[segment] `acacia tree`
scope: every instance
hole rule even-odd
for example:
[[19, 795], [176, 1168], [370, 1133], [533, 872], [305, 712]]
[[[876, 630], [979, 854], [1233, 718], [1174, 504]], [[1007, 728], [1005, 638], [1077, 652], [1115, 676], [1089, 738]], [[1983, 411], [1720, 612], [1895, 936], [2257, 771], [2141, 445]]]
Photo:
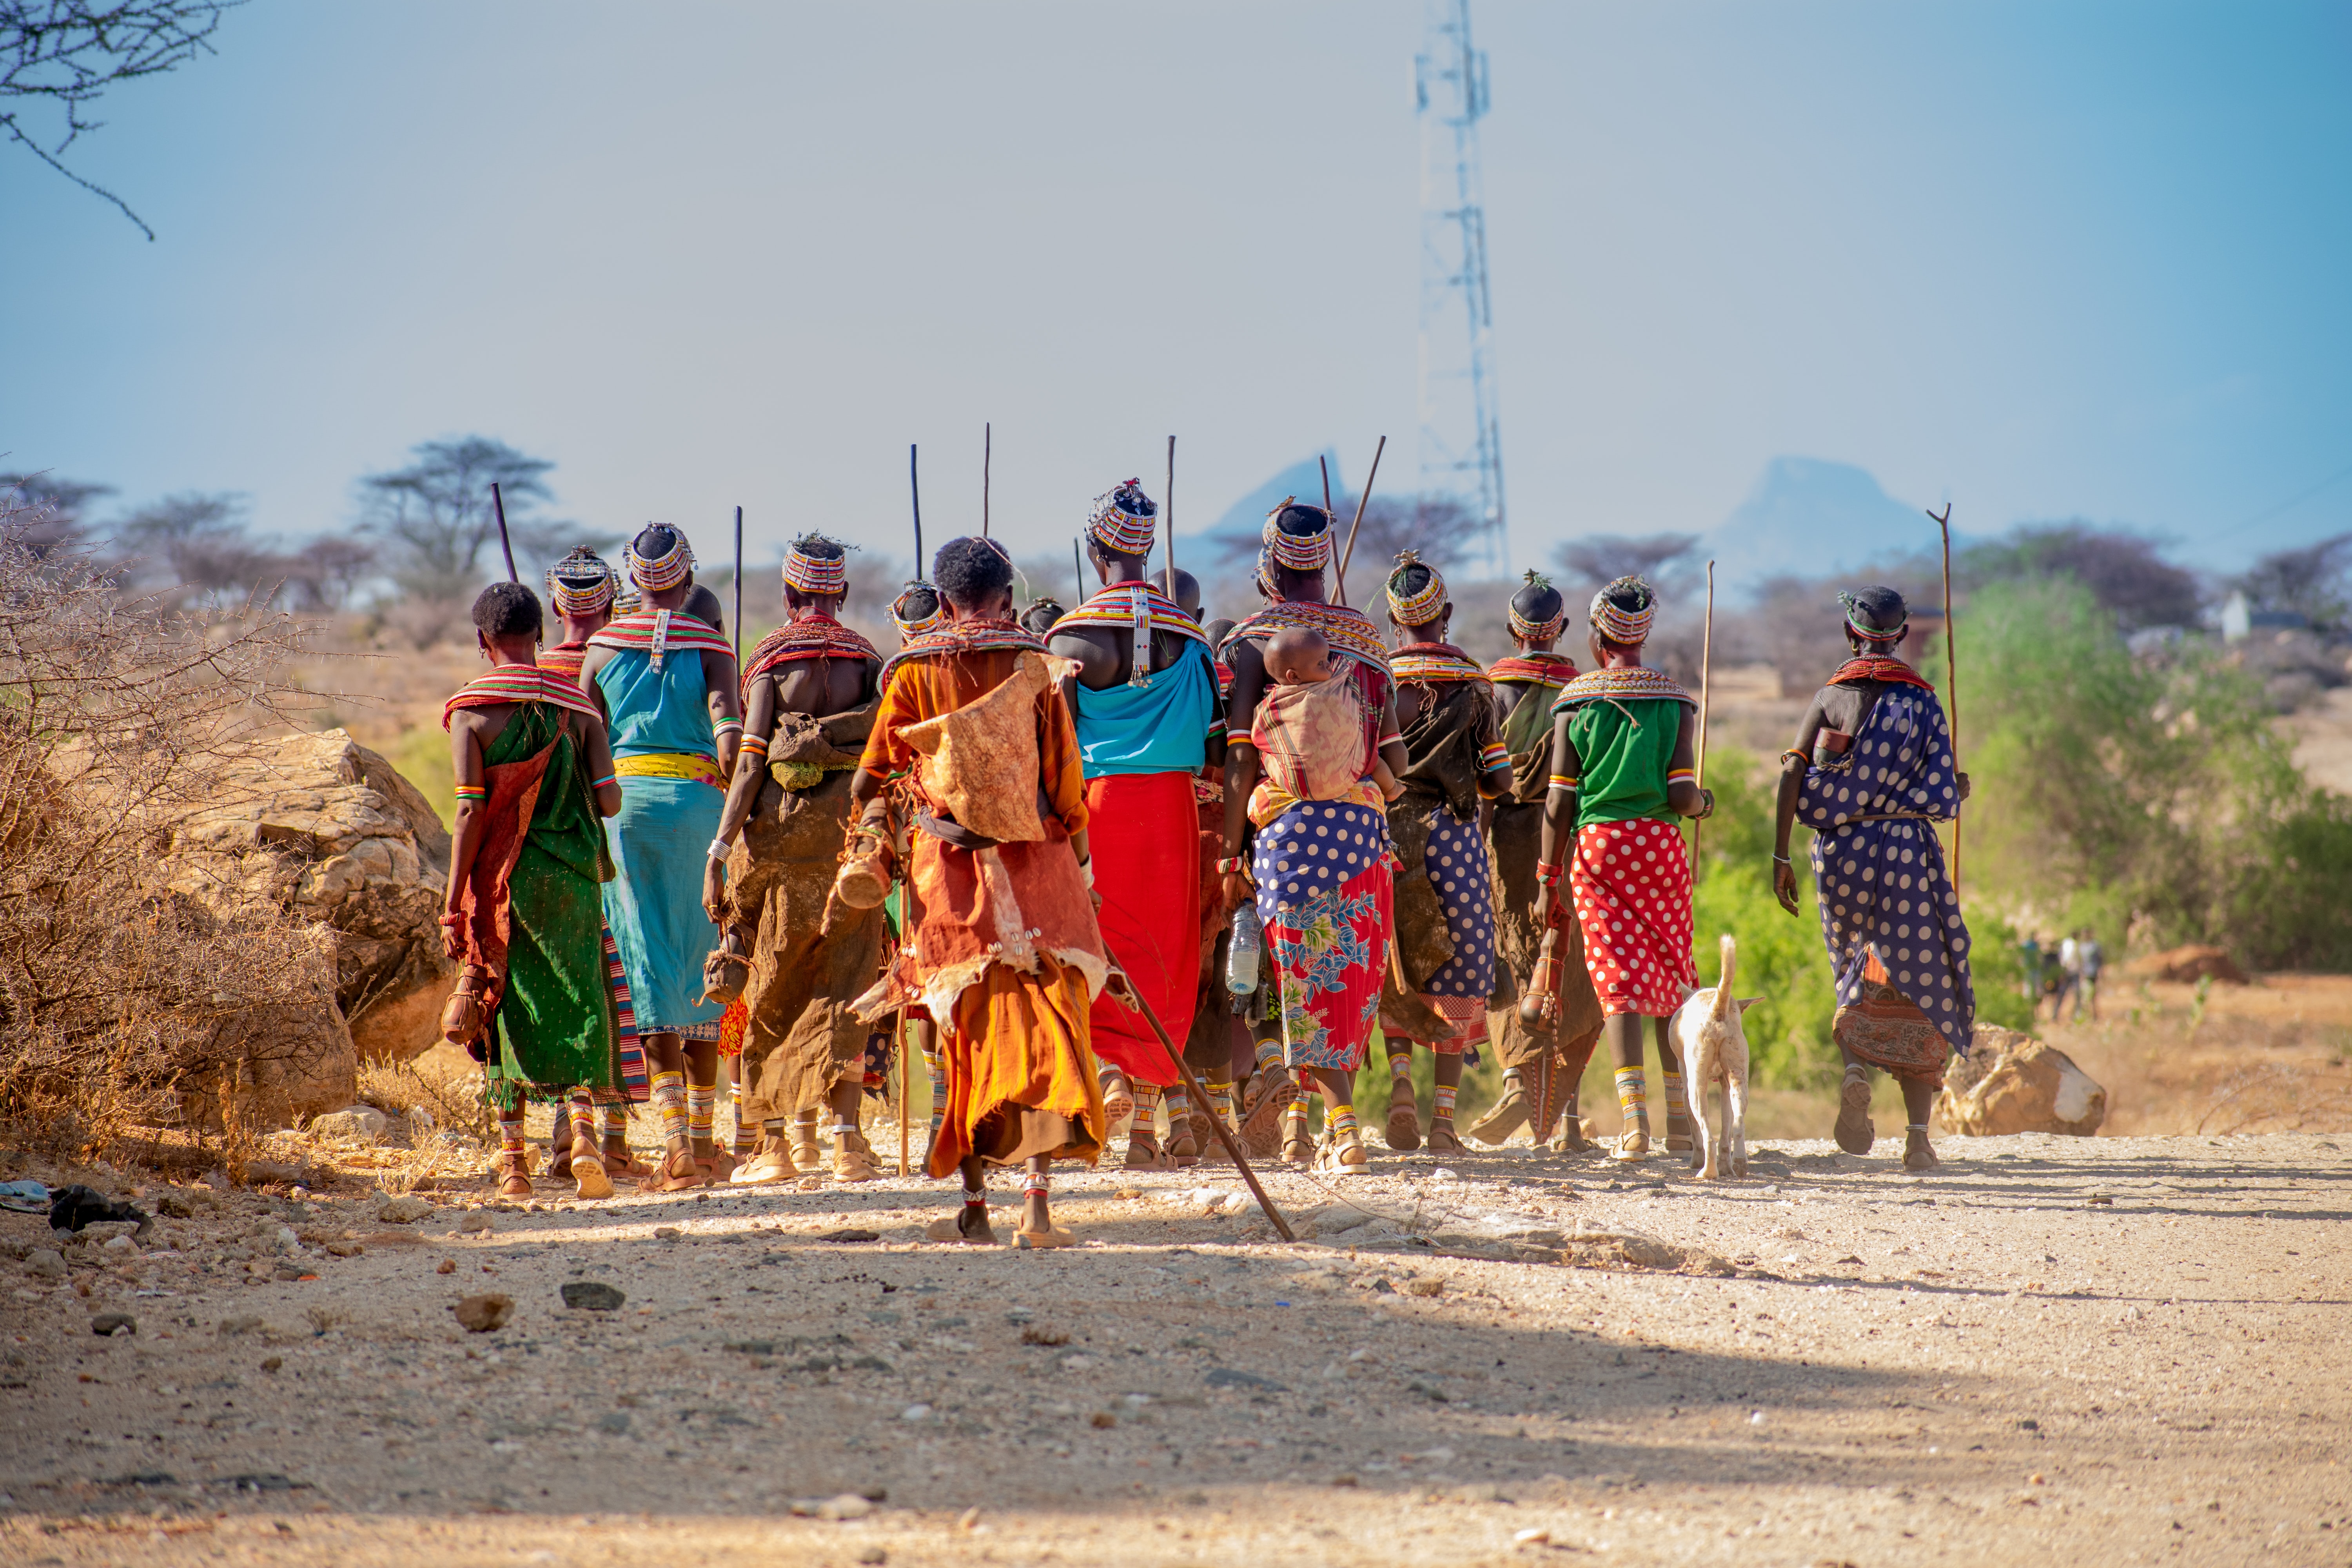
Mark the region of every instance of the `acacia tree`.
[[360, 481], [364, 512], [362, 531], [386, 541], [391, 552], [390, 576], [404, 592], [429, 602], [446, 603], [463, 597], [485, 574], [484, 552], [494, 545], [498, 531], [489, 487], [499, 483], [518, 561], [551, 554], [567, 525], [533, 516], [538, 506], [552, 497], [543, 477], [555, 464], [520, 453], [501, 441], [478, 435], [422, 443], [411, 449], [414, 461], [404, 468], [366, 477]]
[[[0, 0], [0, 128], [50, 168], [118, 207], [152, 242], [156, 235], [121, 198], [67, 167], [60, 157], [76, 139], [103, 123], [85, 117], [88, 109], [107, 89], [117, 83], [167, 72], [201, 53], [215, 53], [209, 41], [224, 11], [244, 0]], [[47, 146], [26, 129], [26, 117], [37, 105], [57, 110], [56, 139]]]

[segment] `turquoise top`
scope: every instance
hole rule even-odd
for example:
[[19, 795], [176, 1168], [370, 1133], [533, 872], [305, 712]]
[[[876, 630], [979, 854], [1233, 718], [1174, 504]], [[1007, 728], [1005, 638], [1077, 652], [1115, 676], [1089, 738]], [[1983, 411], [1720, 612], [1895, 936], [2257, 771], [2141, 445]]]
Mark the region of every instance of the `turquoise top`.
[[594, 677], [608, 710], [612, 754], [616, 758], [654, 753], [688, 754], [716, 758], [717, 750], [700, 650], [671, 648], [666, 652], [660, 670], [655, 670], [648, 652], [625, 648], [613, 650]]
[[1196, 773], [1205, 764], [1207, 738], [1222, 731], [1217, 678], [1206, 647], [1187, 638], [1174, 666], [1152, 671], [1140, 686], [1122, 682], [1102, 691], [1077, 685], [1075, 721], [1085, 777], [1168, 773]]

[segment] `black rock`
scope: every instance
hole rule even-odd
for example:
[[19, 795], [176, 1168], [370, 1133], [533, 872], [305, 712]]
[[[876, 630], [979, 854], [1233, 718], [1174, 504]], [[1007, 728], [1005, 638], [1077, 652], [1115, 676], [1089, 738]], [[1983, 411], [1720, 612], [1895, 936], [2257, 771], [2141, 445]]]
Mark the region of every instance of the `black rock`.
[[622, 1307], [625, 1300], [624, 1292], [610, 1285], [597, 1281], [571, 1281], [561, 1286], [561, 1297], [568, 1309], [593, 1311], [613, 1311]]
[[91, 1318], [91, 1331], [98, 1336], [110, 1336], [120, 1333], [137, 1333], [136, 1320], [130, 1314], [119, 1312], [100, 1312]]
[[1204, 1381], [1209, 1386], [1244, 1388], [1275, 1392], [1287, 1392], [1286, 1385], [1259, 1375], [1231, 1368], [1217, 1367], [1206, 1373]]

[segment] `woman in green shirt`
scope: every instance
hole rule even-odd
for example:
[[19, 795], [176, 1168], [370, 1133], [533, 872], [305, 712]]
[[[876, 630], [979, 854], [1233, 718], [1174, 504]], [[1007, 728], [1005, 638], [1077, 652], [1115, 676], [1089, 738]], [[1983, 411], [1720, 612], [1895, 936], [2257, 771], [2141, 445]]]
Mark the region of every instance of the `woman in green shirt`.
[[1552, 758], [1538, 876], [1555, 899], [1565, 870], [1569, 892], [1566, 906], [1578, 921], [1589, 974], [1601, 1002], [1623, 1121], [1615, 1157], [1638, 1160], [1649, 1152], [1642, 1021], [1650, 1018], [1661, 1059], [1669, 1152], [1692, 1148], [1680, 1065], [1668, 1035], [1668, 1019], [1696, 985], [1689, 864], [1676, 817], [1702, 818], [1713, 811], [1713, 796], [1697, 786], [1693, 759], [1696, 704], [1675, 681], [1642, 663], [1641, 654], [1655, 616], [1655, 592], [1637, 577], [1613, 581], [1594, 596], [1590, 612], [1592, 668], [1566, 685], [1553, 706]]

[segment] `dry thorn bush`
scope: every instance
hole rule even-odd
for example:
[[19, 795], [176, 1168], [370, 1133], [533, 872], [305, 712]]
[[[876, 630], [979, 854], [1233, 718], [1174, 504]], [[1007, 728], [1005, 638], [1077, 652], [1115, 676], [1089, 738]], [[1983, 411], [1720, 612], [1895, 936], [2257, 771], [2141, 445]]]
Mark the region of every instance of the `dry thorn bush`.
[[360, 1100], [395, 1117], [405, 1117], [411, 1110], [422, 1110], [432, 1118], [436, 1131], [457, 1132], [480, 1142], [488, 1140], [491, 1132], [491, 1116], [482, 1095], [479, 1072], [452, 1070], [428, 1057], [403, 1062], [362, 1062], [357, 1074]]
[[295, 708], [316, 701], [282, 682], [284, 661], [304, 650], [307, 624], [269, 612], [192, 613], [126, 593], [85, 547], [56, 542], [46, 512], [10, 497], [0, 500], [0, 1117], [21, 1143], [91, 1158], [135, 1153], [138, 1126], [226, 1127], [232, 1161], [247, 1150], [254, 1113], [237, 1113], [337, 1041], [319, 1026], [322, 998], [331, 1017], [333, 973], [324, 934], [296, 923], [276, 904], [226, 889], [194, 894], [168, 885], [173, 824], [201, 805], [216, 804], [223, 769], [265, 736], [287, 731]]

